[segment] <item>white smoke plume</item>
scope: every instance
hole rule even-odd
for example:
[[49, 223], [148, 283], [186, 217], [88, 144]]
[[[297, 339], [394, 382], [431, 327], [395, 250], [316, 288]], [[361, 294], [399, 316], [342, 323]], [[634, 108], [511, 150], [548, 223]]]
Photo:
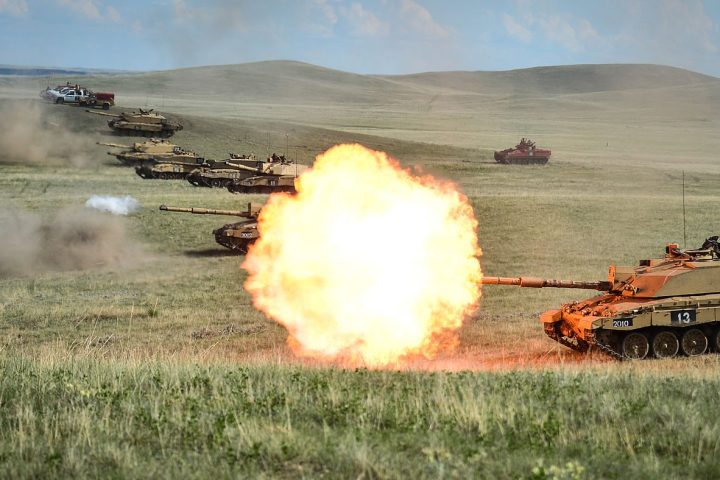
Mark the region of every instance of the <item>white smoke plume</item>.
[[109, 196], [93, 195], [85, 202], [85, 207], [105, 212], [111, 213], [115, 215], [127, 215], [137, 210], [139, 206], [139, 202], [134, 198], [130, 196], [119, 197]]

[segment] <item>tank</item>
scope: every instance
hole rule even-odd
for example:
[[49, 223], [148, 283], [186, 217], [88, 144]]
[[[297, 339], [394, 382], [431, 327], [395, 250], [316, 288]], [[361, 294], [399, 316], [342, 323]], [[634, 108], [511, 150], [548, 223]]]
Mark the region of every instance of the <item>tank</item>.
[[188, 174], [187, 178], [188, 182], [195, 186], [218, 188], [225, 188], [233, 180], [245, 178], [251, 176], [262, 163], [257, 160], [254, 155], [240, 155], [231, 153], [228, 159], [221, 161], [209, 161]]
[[522, 138], [519, 144], [512, 148], [494, 152], [494, 157], [497, 162], [503, 164], [521, 164], [525, 165], [532, 164], [546, 164], [551, 156], [551, 150], [536, 147], [535, 143], [528, 139]]
[[240, 168], [251, 172], [251, 175], [245, 178], [237, 178], [230, 181], [227, 186], [228, 190], [232, 193], [271, 193], [280, 191], [295, 193], [295, 179], [310, 168], [305, 165], [300, 165], [288, 160], [283, 155], [272, 154], [265, 162], [254, 167], [241, 166]]
[[96, 144], [107, 146], [118, 149], [123, 149], [119, 152], [106, 152], [110, 155], [116, 157], [118, 161], [128, 166], [139, 166], [149, 161], [176, 161], [195, 165], [203, 163], [203, 158], [191, 151], [188, 151], [177, 145], [171, 143], [163, 139], [152, 138], [143, 142], [135, 142], [131, 145], [114, 143], [100, 142]]
[[540, 319], [548, 336], [562, 345], [583, 353], [593, 346], [618, 359], [668, 358], [681, 354], [688, 356], [700, 355], [709, 351], [720, 351], [720, 244], [716, 235], [707, 239], [699, 249], [682, 249], [676, 244], [666, 244], [665, 256], [640, 261], [638, 266], [610, 266], [607, 280], [591, 282], [563, 281], [529, 277], [508, 278], [502, 277], [484, 277], [480, 283], [491, 285], [511, 285], [533, 288], [575, 288], [595, 290], [605, 293], [580, 301], [573, 302], [543, 313]]
[[127, 135], [155, 137], [170, 137], [177, 131], [182, 130], [183, 126], [176, 122], [171, 121], [162, 115], [155, 113], [152, 109], [148, 110], [139, 109], [139, 112], [124, 112], [120, 114], [113, 114], [90, 110], [85, 111], [98, 115], [114, 117], [108, 121], [108, 126], [117, 133]]
[[177, 179], [182, 180], [186, 179], [188, 175], [197, 169], [199, 165], [204, 164], [204, 158], [196, 157], [194, 163], [190, 163], [190, 159], [170, 160], [150, 160], [136, 167], [135, 170], [137, 175], [144, 179], [159, 179], [164, 180]]
[[246, 218], [246, 220], [234, 223], [226, 224], [212, 231], [217, 243], [239, 254], [245, 254], [251, 244], [255, 242], [259, 237], [257, 226], [257, 220], [261, 207], [258, 205], [249, 203], [247, 210], [242, 211], [230, 210], [224, 210], [201, 208], [192, 208], [176, 207], [161, 205], [159, 209], [165, 211], [198, 214], [234, 216]]

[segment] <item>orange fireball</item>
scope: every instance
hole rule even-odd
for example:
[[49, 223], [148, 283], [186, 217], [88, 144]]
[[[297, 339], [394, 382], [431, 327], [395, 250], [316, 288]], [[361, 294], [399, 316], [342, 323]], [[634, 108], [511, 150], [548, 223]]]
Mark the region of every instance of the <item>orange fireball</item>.
[[297, 179], [297, 195], [272, 195], [259, 218], [260, 240], [251, 247], [243, 265], [249, 275], [244, 287], [252, 294], [256, 308], [288, 329], [290, 344], [298, 355], [376, 367], [393, 365], [410, 356], [419, 355], [430, 358], [457, 345], [457, 332], [469, 310], [476, 306], [480, 296], [480, 250], [476, 236], [477, 223], [467, 199], [450, 185], [427, 176], [419, 177], [402, 168], [384, 153], [371, 150], [359, 145], [339, 145], [318, 156], [313, 169]]

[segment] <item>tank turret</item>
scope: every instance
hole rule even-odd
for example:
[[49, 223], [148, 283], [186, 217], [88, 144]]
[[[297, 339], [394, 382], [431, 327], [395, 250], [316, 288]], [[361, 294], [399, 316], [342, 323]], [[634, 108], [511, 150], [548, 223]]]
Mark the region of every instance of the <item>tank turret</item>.
[[219, 188], [225, 188], [232, 180], [245, 178], [256, 174], [257, 170], [262, 163], [256, 160], [254, 155], [242, 155], [230, 154], [230, 158], [222, 161], [208, 161], [188, 174], [186, 178], [188, 182], [195, 186]]
[[131, 145], [127, 145], [112, 143], [97, 142], [98, 144], [112, 147], [125, 149], [119, 152], [106, 152], [115, 158], [126, 166], [141, 166], [150, 162], [154, 163], [159, 162], [172, 161], [178, 163], [192, 165], [186, 169], [188, 174], [191, 171], [204, 161], [202, 157], [191, 151], [186, 150], [179, 146], [162, 139], [152, 138], [142, 142], [135, 142]]
[[720, 351], [720, 244], [716, 235], [707, 239], [699, 249], [682, 249], [676, 244], [666, 244], [665, 256], [641, 261], [638, 266], [610, 266], [607, 281], [584, 282], [553, 280], [530, 277], [507, 278], [501, 277], [484, 277], [480, 283], [490, 285], [511, 285], [533, 288], [573, 288], [597, 290], [606, 293], [585, 300], [564, 304], [561, 308], [543, 313], [540, 318], [547, 335], [565, 346], [583, 352], [592, 346], [618, 358], [640, 359], [649, 356], [660, 358], [672, 357], [680, 353], [690, 356], [699, 355], [710, 350]]
[[174, 212], [215, 215], [235, 216], [245, 218], [248, 220], [227, 224], [212, 231], [217, 243], [231, 250], [240, 254], [245, 254], [251, 244], [255, 242], [259, 237], [259, 233], [257, 229], [257, 218], [261, 210], [261, 206], [256, 204], [248, 203], [247, 210], [226, 210], [190, 207], [176, 207], [161, 205], [159, 210]]
[[281, 155], [273, 154], [265, 162], [258, 165], [254, 168], [242, 167], [245, 171], [253, 171], [255, 175], [234, 179], [228, 183], [227, 188], [231, 193], [252, 193], [295, 192], [295, 179], [310, 168], [308, 166], [297, 164]]
[[181, 124], [169, 120], [165, 117], [153, 111], [152, 109], [148, 110], [139, 109], [139, 112], [123, 112], [119, 114], [113, 114], [89, 110], [86, 111], [93, 114], [112, 117], [113, 119], [108, 121], [108, 126], [113, 130], [121, 134], [143, 136], [152, 136], [167, 137], [172, 136], [175, 132], [184, 129]]

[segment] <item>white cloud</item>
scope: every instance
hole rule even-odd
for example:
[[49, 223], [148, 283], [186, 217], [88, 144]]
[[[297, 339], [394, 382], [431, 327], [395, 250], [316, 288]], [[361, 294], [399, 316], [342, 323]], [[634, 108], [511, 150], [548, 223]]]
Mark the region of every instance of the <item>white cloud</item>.
[[349, 7], [345, 6], [340, 6], [340, 11], [342, 15], [351, 27], [354, 33], [361, 35], [372, 36], [388, 34], [389, 26], [378, 18], [374, 13], [366, 9], [358, 2], [353, 2]]
[[59, 5], [70, 9], [77, 13], [78, 13], [89, 19], [97, 21], [108, 21], [117, 22], [121, 21], [121, 16], [117, 10], [117, 9], [112, 6], [105, 7], [103, 12], [103, 4], [98, 0], [56, 0]]
[[428, 36], [441, 38], [450, 36], [450, 30], [439, 23], [435, 20], [427, 9], [413, 0], [400, 0], [401, 6], [401, 14], [405, 22], [415, 30]]
[[503, 25], [510, 36], [528, 44], [535, 37], [545, 38], [559, 45], [570, 52], [576, 53], [585, 51], [587, 46], [591, 44], [595, 46], [606, 41], [598, 33], [594, 27], [587, 19], [575, 17], [571, 15], [562, 13], [554, 14], [534, 14], [530, 12], [524, 12], [519, 20], [508, 14], [502, 14]]
[[661, 22], [663, 27], [662, 31], [666, 38], [676, 45], [692, 48], [697, 48], [707, 53], [718, 53], [718, 47], [712, 37], [719, 27], [707, 13], [702, 2], [695, 0], [664, 0], [660, 9]]
[[503, 14], [502, 17], [503, 24], [507, 33], [511, 36], [525, 43], [529, 43], [532, 40], [533, 36], [532, 32], [520, 23], [513, 17], [507, 14]]
[[93, 0], [58, 0], [59, 5], [72, 9], [88, 18], [95, 20], [98, 20], [102, 18], [102, 16], [99, 9]]
[[11, 15], [18, 16], [22, 16], [28, 13], [28, 6], [26, 0], [0, 0], [0, 14], [7, 13]]

